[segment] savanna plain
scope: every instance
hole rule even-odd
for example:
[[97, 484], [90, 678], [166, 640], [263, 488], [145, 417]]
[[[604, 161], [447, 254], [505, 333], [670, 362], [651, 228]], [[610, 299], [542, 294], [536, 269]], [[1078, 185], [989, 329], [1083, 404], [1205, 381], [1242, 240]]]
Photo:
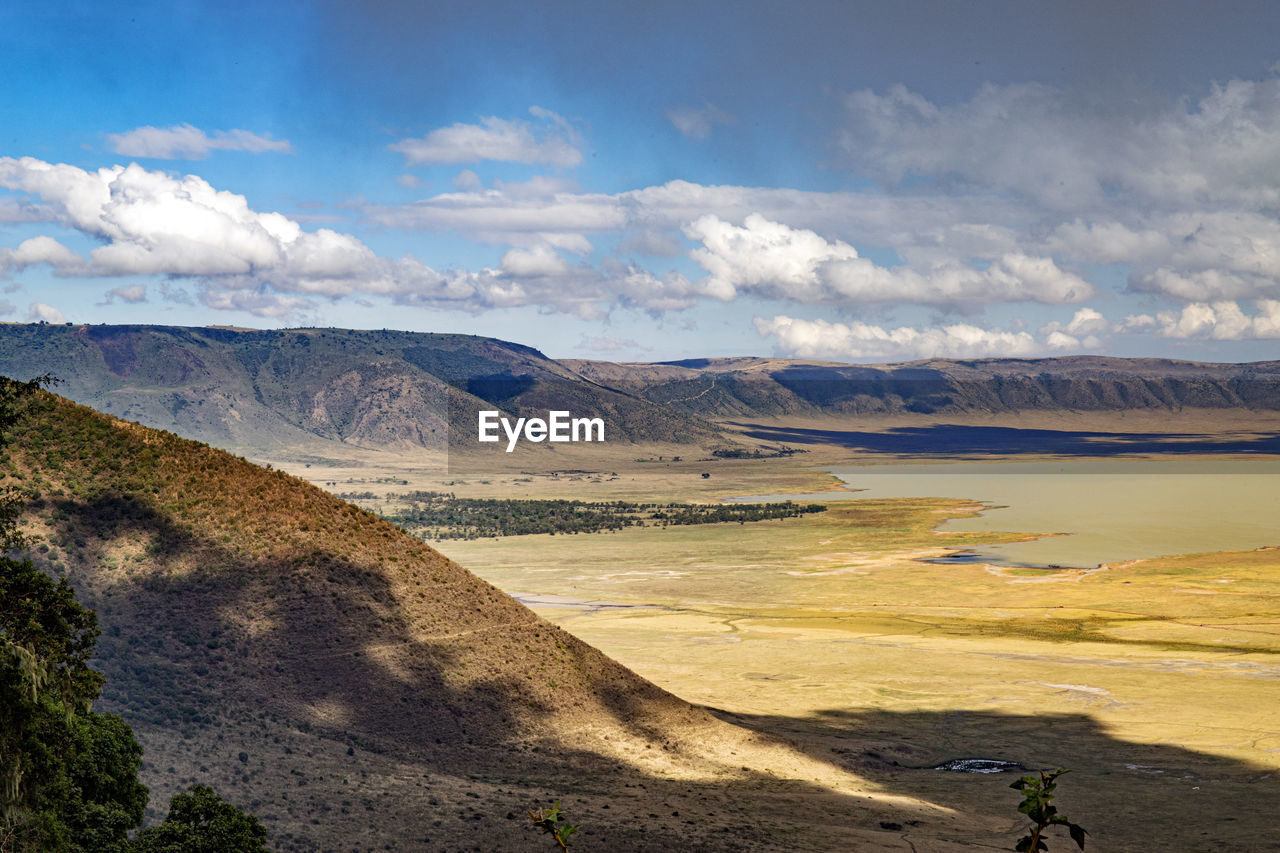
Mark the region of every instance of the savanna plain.
[[[830, 443], [813, 443], [796, 455], [758, 459], [690, 459], [620, 450], [540, 461], [463, 458], [442, 472], [407, 456], [398, 463], [282, 463], [287, 468], [384, 515], [394, 515], [412, 490], [442, 491], [463, 497], [714, 503], [750, 495], [786, 496], [826, 505], [825, 512], [748, 523], [632, 527], [610, 532], [434, 540], [432, 546], [645, 678], [726, 720], [785, 744], [791, 761], [743, 748], [742, 769], [810, 784], [813, 804], [828, 796], [844, 805], [813, 811], [815, 822], [848, 820], [885, 831], [852, 848], [949, 849], [952, 844], [1008, 850], [1026, 825], [1009, 782], [1034, 769], [1068, 768], [1057, 801], [1062, 811], [1089, 830], [1089, 850], [1278, 850], [1274, 833], [1280, 800], [1280, 548], [1280, 540], [1247, 550], [1168, 553], [1091, 565], [1034, 568], [948, 554], [1063, 532], [1058, 530], [955, 531], [946, 522], [995, 512], [979, 495], [956, 494], [948, 476], [917, 497], [864, 498], [829, 471], [854, 464], [884, 471], [911, 463], [999, 464], [1029, 460], [1072, 463], [1072, 456], [1029, 452], [938, 455], [852, 452]], [[1122, 453], [1124, 464], [1195, 459], [1208, 466], [1260, 456]], [[1006, 773], [969, 773], [938, 769], [963, 758], [1008, 762]], [[1210, 529], [1232, 513], [1218, 496], [1202, 524]], [[804, 816], [804, 799], [783, 804], [788, 822]], [[1049, 497], [1063, 480], [1045, 474], [1036, 484]], [[658, 762], [649, 772], [678, 778], [685, 770]], [[1187, 542], [1170, 521], [1171, 548]], [[1138, 503], [1129, 510], [1137, 517], [1160, 511]], [[573, 790], [565, 790], [563, 807], [573, 816]], [[850, 839], [832, 835], [832, 849], [846, 849]], [[1064, 832], [1051, 849], [1074, 847]], [[789, 847], [785, 833], [769, 843]], [[808, 836], [798, 846], [823, 846]]]

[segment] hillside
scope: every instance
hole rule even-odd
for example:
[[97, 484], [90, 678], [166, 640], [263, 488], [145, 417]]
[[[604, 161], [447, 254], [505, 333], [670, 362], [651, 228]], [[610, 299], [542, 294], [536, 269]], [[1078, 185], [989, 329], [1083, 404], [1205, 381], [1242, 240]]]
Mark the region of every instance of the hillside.
[[1086, 412], [1214, 410], [1280, 411], [1280, 362], [1218, 364], [1158, 359], [1128, 359], [1093, 356], [1034, 359], [931, 360], [888, 365], [853, 365], [813, 361], [757, 358], [692, 360], [651, 364], [568, 360], [562, 363], [584, 377], [672, 408], [716, 420], [762, 417], [833, 415], [868, 416], [914, 414], [943, 416], [1035, 412]]
[[610, 442], [724, 444], [716, 429], [701, 419], [598, 384], [520, 344], [466, 335], [327, 329], [272, 331], [151, 326], [76, 326], [0, 324], [0, 374], [25, 378], [50, 372], [63, 381], [58, 390], [75, 401], [118, 416], [226, 448], [251, 449], [264, 454], [283, 447], [390, 448], [445, 453], [476, 452], [476, 412], [495, 408], [515, 416], [545, 416], [548, 409], [566, 409], [576, 416], [605, 418]]
[[[522, 821], [523, 809], [563, 797], [593, 850], [733, 849], [821, 848], [837, 842], [905, 849], [878, 821], [923, 806], [850, 797], [857, 779], [722, 721], [656, 688], [395, 527], [287, 474], [259, 467], [210, 447], [104, 415], [44, 393], [13, 436], [3, 479], [26, 494], [36, 562], [55, 576], [68, 577], [103, 625], [97, 664], [108, 678], [103, 700], [133, 726], [146, 751], [144, 773], [155, 806], [197, 776], [261, 816], [280, 850], [541, 849], [544, 842]], [[819, 787], [819, 774], [838, 777]]]

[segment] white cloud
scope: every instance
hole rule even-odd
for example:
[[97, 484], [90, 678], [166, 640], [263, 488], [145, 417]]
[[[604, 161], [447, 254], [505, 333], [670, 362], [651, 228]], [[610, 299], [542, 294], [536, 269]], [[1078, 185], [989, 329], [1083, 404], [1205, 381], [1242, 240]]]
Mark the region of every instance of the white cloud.
[[1146, 326], [1157, 325], [1157, 334], [1163, 337], [1182, 339], [1205, 339], [1227, 341], [1280, 338], [1280, 301], [1265, 299], [1255, 300], [1256, 312], [1253, 316], [1245, 314], [1236, 302], [1193, 303], [1185, 306], [1178, 311], [1167, 311], [1158, 313], [1155, 323], [1142, 324]]
[[562, 167], [574, 167], [582, 161], [577, 132], [564, 118], [548, 110], [535, 106], [529, 109], [538, 124], [522, 120], [510, 120], [492, 116], [482, 118], [479, 124], [458, 123], [430, 131], [425, 137], [405, 139], [391, 145], [390, 149], [403, 154], [410, 165], [435, 165], [475, 163], [487, 160], [528, 164], [544, 164]]
[[31, 158], [0, 158], [0, 186], [39, 195], [61, 223], [106, 242], [91, 251], [87, 263], [48, 237], [24, 256], [23, 245], [13, 254], [17, 262], [43, 260], [63, 267], [81, 264], [76, 273], [97, 275], [246, 276], [268, 277], [279, 288], [334, 295], [346, 293], [367, 281], [370, 266], [377, 260], [372, 251], [355, 238], [326, 229], [305, 233], [296, 222], [280, 214], [253, 211], [243, 196], [217, 190], [197, 176], [175, 177], [133, 165], [87, 172], [71, 166], [50, 164]]
[[264, 291], [206, 289], [200, 295], [200, 301], [207, 307], [219, 310], [233, 310], [246, 312], [256, 316], [275, 319], [293, 315], [313, 307], [313, 303], [305, 299]]
[[[708, 244], [695, 249], [700, 261], [716, 268], [712, 281], [725, 294], [739, 291], [796, 300], [805, 287], [832, 301], [916, 301], [945, 304], [1007, 299], [1055, 303], [1082, 301], [1094, 291], [1083, 279], [1058, 267], [1050, 257], [1018, 250], [1019, 236], [1011, 229], [964, 218], [972, 212], [991, 218], [1024, 218], [1003, 202], [892, 198], [873, 194], [816, 192], [787, 189], [701, 185], [679, 180], [665, 184], [616, 194], [573, 192], [568, 185], [545, 182], [443, 194], [409, 205], [365, 207], [365, 214], [377, 225], [418, 230], [456, 230], [472, 240], [526, 248], [544, 243], [568, 249], [563, 240], [584, 240], [589, 233], [622, 233], [622, 250], [667, 255], [683, 250], [678, 238], [749, 244], [756, 256], [768, 255], [770, 265], [796, 263], [802, 268], [787, 274], [775, 267], [770, 274]], [[890, 271], [859, 259], [847, 239], [816, 235], [823, 232], [860, 234], [873, 245], [893, 245], [912, 262]], [[808, 250], [818, 254], [807, 261], [794, 254]], [[749, 216], [757, 225], [753, 230], [744, 223]], [[769, 239], [789, 242], [770, 247]], [[842, 269], [835, 260], [850, 261]], [[969, 258], [980, 258], [976, 269]]]
[[38, 322], [43, 321], [49, 323], [61, 324], [66, 322], [66, 318], [60, 310], [44, 303], [38, 302], [34, 302], [29, 305], [27, 320], [30, 322]]
[[17, 201], [12, 199], [0, 199], [0, 223], [45, 222], [50, 221], [51, 213], [41, 206]]
[[761, 337], [776, 337], [776, 350], [782, 355], [839, 360], [859, 360], [870, 359], [903, 360], [935, 358], [970, 358], [990, 356], [1017, 356], [1034, 355], [1042, 349], [1029, 333], [982, 329], [968, 324], [959, 324], [923, 328], [901, 327], [889, 329], [860, 322], [834, 323], [819, 319], [811, 321], [780, 315], [772, 318], [756, 317], [754, 323]]
[[1085, 307], [1077, 310], [1070, 321], [1064, 325], [1055, 320], [1040, 329], [1041, 335], [1050, 335], [1064, 332], [1068, 335], [1077, 337], [1090, 335], [1103, 334], [1111, 331], [1112, 326], [1101, 313], [1091, 308]]
[[512, 276], [519, 277], [564, 275], [570, 268], [568, 263], [547, 246], [539, 246], [527, 250], [513, 249], [505, 253], [501, 261], [502, 271]]
[[[617, 301], [634, 299], [626, 292], [633, 280], [643, 285], [635, 303], [647, 308], [670, 301], [670, 286], [642, 271], [619, 264], [607, 271], [571, 265], [556, 255], [554, 247], [589, 254], [592, 245], [579, 235], [557, 234], [508, 253], [502, 269], [439, 272], [411, 257], [384, 259], [354, 237], [324, 228], [309, 232], [287, 216], [253, 210], [243, 196], [216, 189], [198, 176], [175, 177], [134, 165], [89, 171], [32, 159], [0, 158], [0, 186], [40, 196], [59, 222], [104, 242], [73, 270], [80, 275], [114, 276], [151, 274], [199, 279], [201, 302], [210, 307], [278, 317], [308, 309], [308, 296], [338, 297], [356, 293], [385, 295], [401, 303], [476, 311], [517, 305], [538, 305], [598, 317]], [[69, 269], [76, 257], [51, 238], [36, 238], [3, 255], [8, 265], [45, 261], [59, 263], [59, 271]]]
[[277, 140], [244, 130], [214, 131], [212, 135], [188, 123], [165, 128], [145, 126], [120, 134], [108, 134], [106, 138], [110, 150], [122, 156], [163, 159], [204, 159], [214, 150], [239, 151], [255, 153], [271, 152], [292, 153], [292, 145], [286, 140]]
[[792, 228], [752, 213], [740, 228], [711, 215], [701, 217], [683, 229], [686, 236], [703, 244], [689, 254], [710, 273], [701, 286], [709, 294], [728, 301], [741, 293], [811, 303], [939, 303], [943, 304], [1030, 301], [1059, 304], [1083, 301], [1093, 295], [1093, 288], [1081, 278], [1058, 268], [1052, 259], [1012, 253], [1001, 256], [983, 270], [952, 264], [919, 271], [907, 267], [885, 268], [859, 257], [855, 249], [842, 241], [829, 242], [810, 230]]
[[699, 141], [707, 139], [711, 134], [715, 126], [736, 123], [736, 117], [708, 102], [701, 107], [681, 107], [668, 111], [667, 116], [671, 123], [682, 135]]
[[1120, 333], [1134, 333], [1146, 331], [1156, 326], [1157, 322], [1156, 318], [1147, 314], [1127, 315], [1120, 323], [1116, 325], [1115, 330]]
[[14, 249], [0, 248], [0, 274], [9, 269], [24, 269], [29, 266], [46, 263], [57, 269], [75, 269], [83, 267], [84, 261], [79, 255], [56, 240], [46, 236], [38, 236], [24, 241]]
[[15, 305], [4, 300], [0, 300], [0, 315], [8, 316], [17, 310]]
[[1186, 302], [1210, 300], [1220, 301], [1270, 296], [1280, 296], [1280, 280], [1269, 277], [1234, 273], [1215, 269], [1181, 272], [1164, 267], [1152, 271], [1131, 276], [1131, 285], [1135, 291], [1156, 293]]
[[1056, 227], [1045, 243], [1047, 250], [1098, 263], [1128, 263], [1141, 262], [1167, 255], [1173, 248], [1169, 233], [1150, 227], [1135, 229], [1117, 221], [1085, 222], [1078, 218]]
[[808, 301], [819, 297], [825, 289], [819, 269], [831, 261], [858, 258], [857, 250], [841, 241], [830, 243], [812, 231], [792, 228], [766, 219], [758, 214], [750, 214], [739, 228], [708, 213], [684, 227], [686, 237], [703, 245], [689, 254], [710, 273], [705, 281], [705, 290], [711, 295], [723, 300], [733, 299], [742, 290], [789, 296]]
[[147, 296], [146, 287], [142, 285], [134, 285], [115, 288], [107, 292], [107, 302], [112, 302], [116, 299], [132, 304], [142, 303], [147, 301]]
[[756, 212], [769, 220], [832, 235], [848, 243], [854, 238], [875, 246], [894, 246], [900, 254], [934, 264], [940, 256], [953, 260], [971, 256], [989, 259], [1017, 250], [1018, 237], [1013, 230], [988, 223], [998, 220], [1023, 221], [1030, 215], [1025, 209], [1002, 200], [892, 197], [876, 193], [821, 192], [781, 188], [702, 185], [680, 180], [615, 194], [575, 192], [566, 181], [556, 185], [544, 181], [500, 185], [486, 191], [477, 187], [402, 205], [367, 205], [362, 209], [371, 222], [382, 226], [427, 231], [454, 230], [473, 240], [506, 245], [529, 245], [530, 235], [647, 232], [673, 241], [681, 239], [680, 228], [708, 213], [735, 223]]

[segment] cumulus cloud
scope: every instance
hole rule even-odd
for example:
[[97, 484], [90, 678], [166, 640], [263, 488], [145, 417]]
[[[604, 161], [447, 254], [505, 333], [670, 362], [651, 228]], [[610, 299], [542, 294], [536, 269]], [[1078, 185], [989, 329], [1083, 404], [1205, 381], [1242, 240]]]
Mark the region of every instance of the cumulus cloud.
[[680, 107], [668, 111], [667, 116], [671, 123], [682, 135], [700, 141], [709, 138], [715, 126], [736, 123], [736, 117], [708, 102], [701, 107]]
[[527, 250], [513, 249], [504, 254], [500, 264], [503, 271], [517, 277], [550, 276], [562, 276], [570, 270], [569, 264], [551, 248], [547, 246], [538, 246]]
[[227, 290], [207, 288], [200, 295], [200, 302], [207, 307], [219, 310], [230, 310], [241, 311], [260, 317], [276, 319], [296, 314], [313, 306], [312, 302], [302, 298], [280, 294], [264, 290]]
[[142, 303], [147, 301], [147, 296], [146, 287], [142, 285], [132, 285], [123, 287], [114, 288], [107, 293], [107, 303], [111, 303], [118, 299], [124, 302], [132, 304]]
[[1002, 255], [983, 270], [954, 264], [938, 266], [922, 272], [907, 267], [885, 268], [859, 257], [854, 247], [840, 241], [830, 242], [810, 230], [796, 229], [752, 213], [740, 228], [711, 215], [701, 217], [683, 229], [686, 236], [703, 244], [689, 254], [710, 273], [703, 286], [708, 294], [727, 301], [744, 292], [768, 298], [794, 300], [809, 303], [940, 303], [1036, 301], [1053, 304], [1080, 302], [1094, 295], [1093, 288], [1081, 278], [1058, 268], [1052, 259], [1013, 253]]
[[1135, 314], [1126, 316], [1122, 321], [1115, 326], [1115, 331], [1121, 333], [1136, 333], [1146, 331], [1154, 327], [1157, 323], [1156, 318], [1148, 314]]
[[703, 245], [689, 254], [707, 270], [706, 290], [712, 295], [723, 300], [733, 299], [740, 289], [775, 293], [783, 291], [803, 299], [815, 299], [825, 287], [820, 268], [833, 261], [858, 258], [854, 247], [839, 241], [830, 243], [813, 231], [791, 228], [754, 213], [747, 217], [740, 228], [709, 214], [698, 218], [683, 229], [687, 237]]
[[66, 322], [66, 318], [62, 312], [55, 307], [39, 302], [34, 302], [29, 305], [27, 318], [28, 322], [43, 322], [60, 324]]
[[383, 258], [354, 237], [324, 228], [309, 232], [283, 214], [253, 210], [243, 196], [218, 190], [197, 176], [176, 177], [134, 165], [89, 171], [32, 159], [0, 158], [0, 186], [39, 196], [59, 223], [102, 241], [84, 260], [50, 238], [34, 238], [4, 253], [3, 262], [10, 267], [49, 261], [61, 272], [95, 276], [159, 275], [197, 279], [199, 298], [208, 307], [278, 317], [308, 309], [316, 297], [339, 297], [357, 293], [382, 295], [402, 304], [480, 311], [497, 307], [537, 305], [587, 316], [602, 316], [614, 303], [665, 311], [692, 305], [694, 296], [688, 282], [675, 274], [659, 277], [632, 265], [614, 263], [597, 268], [566, 262], [555, 249], [589, 253], [592, 245], [584, 238], [561, 234], [509, 250], [498, 269], [437, 271], [413, 257]]
[[110, 150], [123, 156], [162, 159], [204, 159], [212, 152], [218, 150], [258, 153], [270, 152], [293, 153], [292, 145], [286, 140], [277, 140], [244, 130], [215, 131], [211, 134], [186, 123], [166, 128], [145, 126], [119, 134], [108, 134], [106, 138]]
[[1042, 348], [1029, 333], [982, 329], [973, 325], [963, 324], [918, 328], [904, 326], [891, 329], [856, 321], [847, 323], [797, 319], [782, 314], [771, 318], [756, 317], [754, 323], [760, 336], [776, 338], [776, 350], [782, 355], [837, 360], [859, 360], [870, 359], [903, 360], [935, 358], [970, 358], [992, 356], [1021, 356], [1038, 354]]
[[572, 167], [583, 161], [577, 132], [567, 120], [553, 112], [534, 106], [529, 109], [535, 122], [491, 116], [482, 118], [479, 124], [458, 123], [431, 131], [424, 137], [405, 139], [391, 145], [390, 149], [403, 154], [410, 165], [442, 165], [496, 161]]
[[51, 214], [48, 210], [38, 205], [18, 201], [11, 199], [0, 199], [0, 224], [5, 224], [29, 222], [45, 222], [50, 220]]
[[989, 223], [998, 220], [1022, 221], [1030, 215], [1026, 209], [1005, 200], [890, 197], [878, 193], [822, 192], [785, 188], [703, 185], [681, 180], [613, 194], [574, 191], [569, 183], [541, 180], [519, 184], [505, 183], [486, 190], [475, 184], [413, 203], [398, 205], [366, 205], [362, 210], [371, 222], [386, 227], [428, 231], [451, 230], [477, 241], [508, 245], [529, 245], [531, 240], [546, 242], [547, 236], [615, 233], [648, 235], [679, 246], [682, 227], [708, 213], [735, 223], [754, 213], [787, 225], [840, 236], [836, 239], [864, 241], [870, 245], [895, 247], [901, 255], [933, 264], [941, 257], [952, 259], [974, 257], [988, 259], [1017, 250], [1019, 236], [1011, 229]]
[[1086, 307], [1077, 310], [1070, 321], [1065, 324], [1055, 321], [1048, 323], [1039, 330], [1048, 348], [1058, 350], [1098, 349], [1102, 344], [1101, 335], [1105, 335], [1113, 331], [1113, 326], [1101, 313], [1091, 308]]
[[347, 293], [366, 280], [375, 254], [355, 238], [326, 229], [305, 233], [297, 222], [280, 214], [253, 211], [243, 196], [216, 189], [198, 176], [175, 177], [135, 165], [110, 167], [91, 172], [29, 158], [0, 158], [0, 186], [39, 195], [60, 223], [104, 242], [85, 261], [47, 236], [27, 241], [11, 252], [11, 263], [50, 262], [61, 269], [73, 268], [75, 273], [107, 276], [156, 274], [199, 277], [266, 276], [279, 288], [333, 295]]
[[1144, 323], [1144, 327], [1155, 326], [1158, 335], [1169, 338], [1231, 341], [1280, 338], [1280, 300], [1259, 299], [1255, 301], [1256, 313], [1248, 316], [1235, 301], [1222, 301], [1211, 303], [1194, 303], [1184, 306], [1180, 310], [1160, 312], [1152, 323]]
[[1095, 348], [1101, 335], [1150, 333], [1170, 339], [1233, 341], [1280, 338], [1280, 300], [1254, 299], [1255, 312], [1247, 315], [1237, 301], [1194, 302], [1177, 309], [1160, 311], [1155, 314], [1131, 314], [1114, 324], [1090, 307], [1078, 310], [1069, 323], [1052, 322], [1039, 329], [1048, 346], [1060, 348]]
[[[915, 302], [944, 305], [1001, 301], [1037, 301], [1052, 304], [1081, 302], [1095, 293], [1091, 285], [1047, 256], [1016, 251], [1017, 237], [1008, 229], [952, 218], [958, 211], [949, 204], [780, 189], [700, 185], [682, 181], [616, 194], [576, 192], [564, 181], [546, 180], [440, 195], [409, 205], [365, 207], [366, 216], [379, 225], [417, 230], [457, 230], [472, 239], [523, 248], [544, 245], [569, 248], [595, 233], [623, 233], [622, 250], [668, 255], [680, 251], [679, 236], [699, 243], [690, 253], [709, 274], [698, 286], [704, 294], [729, 299], [744, 295], [799, 301], [848, 302]], [[825, 228], [848, 227], [897, 246], [909, 239], [929, 243], [914, 253], [923, 263], [886, 269], [861, 258], [850, 243], [795, 225], [796, 221], [817, 223]], [[957, 248], [978, 252], [981, 264], [966, 264]], [[1009, 210], [996, 203], [983, 209], [989, 215]]]
[[45, 236], [38, 236], [24, 241], [15, 248], [0, 248], [0, 273], [13, 269], [21, 270], [33, 265], [44, 263], [61, 270], [73, 270], [83, 267], [83, 259], [73, 251], [52, 238]]

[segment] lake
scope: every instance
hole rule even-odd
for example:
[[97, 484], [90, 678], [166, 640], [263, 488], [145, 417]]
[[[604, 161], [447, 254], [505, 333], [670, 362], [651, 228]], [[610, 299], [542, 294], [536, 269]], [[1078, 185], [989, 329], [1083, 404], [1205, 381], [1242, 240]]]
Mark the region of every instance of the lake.
[[[961, 531], [1008, 531], [1059, 535], [1024, 542], [973, 549], [969, 558], [1002, 565], [1088, 567], [1125, 560], [1184, 553], [1247, 549], [1280, 544], [1280, 462], [1253, 460], [1177, 460], [1075, 459], [1058, 461], [939, 463], [867, 466], [837, 466], [826, 469], [854, 490], [847, 498], [941, 497], [971, 499], [992, 505], [978, 517], [949, 520], [939, 529]], [[842, 499], [829, 492], [806, 495], [754, 496], [740, 500], [827, 500]]]

